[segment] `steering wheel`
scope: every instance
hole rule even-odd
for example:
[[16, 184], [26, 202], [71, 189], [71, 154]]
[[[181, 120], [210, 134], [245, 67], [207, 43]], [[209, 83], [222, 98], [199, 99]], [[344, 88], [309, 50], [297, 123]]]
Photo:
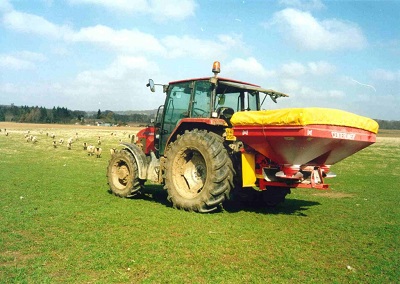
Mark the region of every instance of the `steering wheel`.
[[208, 116], [208, 112], [202, 109], [198, 108], [193, 108], [193, 115], [196, 117], [206, 117]]

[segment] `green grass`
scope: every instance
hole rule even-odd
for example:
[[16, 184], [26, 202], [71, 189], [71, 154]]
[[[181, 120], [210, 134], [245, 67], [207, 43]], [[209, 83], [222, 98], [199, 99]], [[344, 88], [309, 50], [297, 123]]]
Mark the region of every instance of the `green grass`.
[[[400, 183], [400, 139], [387, 134], [370, 147], [332, 167], [338, 176], [330, 180], [332, 191], [322, 191], [303, 189], [292, 190], [285, 203], [274, 209], [255, 207], [227, 207], [224, 211], [211, 214], [199, 214], [176, 210], [171, 207], [161, 186], [149, 185], [143, 198], [135, 199], [122, 199], [109, 194], [106, 179], [106, 168], [109, 157], [108, 149], [117, 145], [119, 139], [129, 140], [122, 130], [112, 137], [107, 129], [56, 129], [56, 136], [67, 138], [77, 131], [81, 139], [68, 151], [65, 145], [56, 149], [51, 146], [51, 139], [33, 129], [39, 140], [35, 145], [24, 140], [22, 129], [9, 129], [9, 137], [0, 132], [0, 283], [333, 283], [396, 283], [400, 277], [400, 216], [398, 187]], [[96, 143], [98, 135], [102, 136], [103, 155], [99, 159], [87, 156], [80, 145], [84, 141]]]

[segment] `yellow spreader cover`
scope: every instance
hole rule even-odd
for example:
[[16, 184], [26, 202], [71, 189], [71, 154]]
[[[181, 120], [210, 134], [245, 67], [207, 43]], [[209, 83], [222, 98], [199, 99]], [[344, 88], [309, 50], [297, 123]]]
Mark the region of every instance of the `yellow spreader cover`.
[[357, 128], [376, 133], [378, 132], [379, 125], [375, 120], [340, 110], [324, 108], [289, 108], [285, 109], [256, 111], [243, 111], [234, 113], [231, 119], [232, 126], [259, 126], [263, 125], [276, 126], [295, 126], [318, 125], [328, 125], [343, 126]]

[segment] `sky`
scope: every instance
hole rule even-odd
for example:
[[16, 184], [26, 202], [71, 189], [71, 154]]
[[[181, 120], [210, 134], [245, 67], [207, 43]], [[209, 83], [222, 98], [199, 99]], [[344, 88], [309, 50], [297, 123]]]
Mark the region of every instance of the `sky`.
[[276, 104], [269, 100], [262, 109], [305, 107], [323, 107], [340, 109], [376, 119], [400, 120], [400, 1], [360, 1], [280, 0], [274, 1], [252, 0], [0, 0], [0, 105], [63, 107], [73, 110], [95, 111], [99, 109], [116, 111], [156, 109], [166, 99], [161, 87], [154, 94], [145, 86], [149, 78], [160, 84], [182, 79], [211, 76], [212, 62], [218, 60], [221, 64], [221, 76], [251, 83], [286, 93], [290, 98], [280, 98]]

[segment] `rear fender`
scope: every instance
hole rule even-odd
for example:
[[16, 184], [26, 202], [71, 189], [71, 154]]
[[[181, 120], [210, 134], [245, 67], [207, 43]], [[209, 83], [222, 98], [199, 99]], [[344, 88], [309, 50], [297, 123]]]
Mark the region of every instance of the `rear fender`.
[[147, 171], [148, 165], [147, 161], [146, 156], [142, 150], [142, 149], [137, 146], [138, 145], [127, 143], [120, 143], [121, 146], [122, 144], [125, 148], [127, 150], [133, 155], [137, 163], [138, 167], [138, 175], [139, 179], [146, 180], [147, 178]]
[[185, 119], [181, 119], [174, 130], [171, 134], [167, 142], [167, 145], [175, 140], [178, 134], [182, 134], [187, 130], [191, 130], [196, 128], [199, 129], [206, 129], [210, 131], [215, 132], [219, 134], [222, 134], [224, 130], [228, 125], [223, 119], [211, 118], [183, 118]]

